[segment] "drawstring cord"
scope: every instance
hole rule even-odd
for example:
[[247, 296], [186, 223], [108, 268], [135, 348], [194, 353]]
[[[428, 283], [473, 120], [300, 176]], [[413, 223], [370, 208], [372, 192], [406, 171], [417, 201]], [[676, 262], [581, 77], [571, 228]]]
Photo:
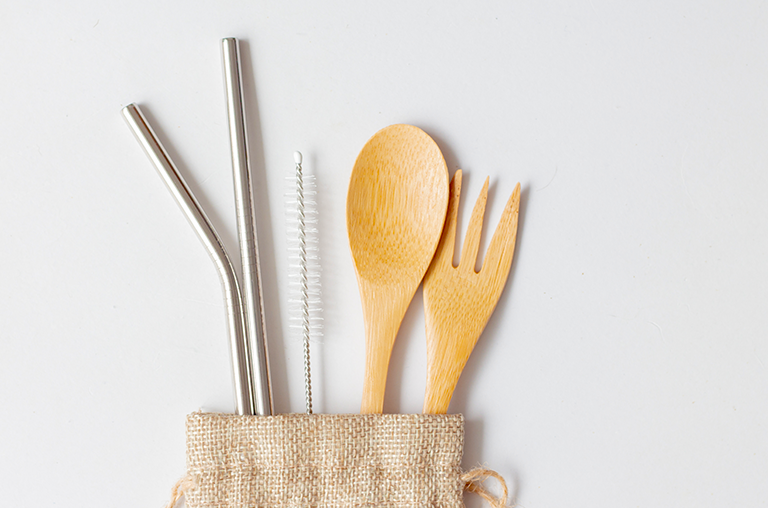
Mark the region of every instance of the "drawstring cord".
[[[461, 479], [464, 483], [464, 491], [472, 492], [482, 497], [492, 508], [502, 508], [506, 507], [508, 496], [508, 491], [506, 483], [501, 475], [492, 470], [481, 467], [477, 467], [462, 474]], [[500, 484], [502, 491], [501, 496], [497, 497], [493, 496], [489, 491], [481, 485], [487, 478], [493, 478]]]
[[187, 475], [179, 480], [172, 489], [171, 494], [171, 499], [165, 508], [174, 508], [179, 500], [189, 491], [197, 487], [196, 479], [191, 475]]

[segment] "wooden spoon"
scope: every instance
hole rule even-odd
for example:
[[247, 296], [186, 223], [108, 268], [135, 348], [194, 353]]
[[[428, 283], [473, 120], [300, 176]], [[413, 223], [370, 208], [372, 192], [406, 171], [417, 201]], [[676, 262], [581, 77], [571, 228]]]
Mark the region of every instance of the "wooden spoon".
[[413, 126], [400, 124], [387, 127], [379, 131], [365, 144], [354, 165], [348, 191], [346, 209], [348, 234], [362, 301], [366, 340], [366, 362], [361, 413], [382, 413], [388, 365], [393, 345], [404, 314], [431, 261], [439, 242], [447, 211], [449, 182], [446, 164], [436, 143], [423, 131]]

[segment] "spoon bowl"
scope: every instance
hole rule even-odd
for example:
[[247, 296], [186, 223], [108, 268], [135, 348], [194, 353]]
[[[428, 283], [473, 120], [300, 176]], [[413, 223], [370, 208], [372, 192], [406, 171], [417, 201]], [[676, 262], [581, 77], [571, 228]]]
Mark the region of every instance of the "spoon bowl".
[[436, 143], [422, 130], [414, 126], [399, 124], [380, 129], [363, 147], [354, 165], [348, 191], [346, 210], [348, 234], [362, 302], [366, 339], [366, 361], [362, 413], [382, 413], [388, 365], [395, 339], [405, 313], [432, 259], [441, 236], [448, 204], [449, 184], [446, 163]]

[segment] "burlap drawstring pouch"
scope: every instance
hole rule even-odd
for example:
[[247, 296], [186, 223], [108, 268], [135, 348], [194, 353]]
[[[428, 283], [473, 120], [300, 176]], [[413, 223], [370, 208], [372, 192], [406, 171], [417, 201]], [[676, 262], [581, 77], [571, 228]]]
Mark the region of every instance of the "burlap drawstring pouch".
[[[313, 507], [462, 508], [464, 490], [479, 494], [494, 507], [506, 506], [507, 490], [502, 478], [495, 472], [480, 467], [465, 473], [461, 469], [464, 435], [463, 415], [363, 414], [343, 415], [321, 414], [291, 414], [272, 416], [246, 416], [198, 412], [187, 416], [187, 475], [174, 487], [168, 507], [172, 508], [183, 495], [189, 508]], [[502, 495], [497, 499], [480, 485], [488, 477], [494, 477], [501, 485]]]

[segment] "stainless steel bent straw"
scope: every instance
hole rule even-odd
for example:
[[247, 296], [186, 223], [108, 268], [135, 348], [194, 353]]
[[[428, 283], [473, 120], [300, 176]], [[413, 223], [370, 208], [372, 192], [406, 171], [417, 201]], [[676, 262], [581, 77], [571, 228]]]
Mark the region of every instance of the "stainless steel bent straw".
[[209, 253], [219, 273], [225, 294], [236, 398], [236, 410], [239, 415], [254, 415], [254, 404], [251, 387], [250, 358], [241, 294], [236, 275], [230, 260], [219, 237], [202, 208], [183, 179], [137, 105], [131, 104], [122, 109], [123, 115], [140, 144], [148, 156]]
[[135, 135], [213, 259], [221, 277], [226, 299], [233, 364], [237, 414], [249, 415], [269, 415], [273, 413], [267, 349], [257, 241], [252, 198], [252, 182], [248, 149], [238, 40], [233, 38], [222, 39], [222, 50], [235, 190], [238, 232], [242, 265], [242, 292], [228, 255], [213, 227], [149, 125], [138, 106], [132, 104], [123, 108], [123, 114]]
[[252, 183], [249, 153], [247, 143], [247, 131], [245, 117], [239, 47], [238, 40], [234, 38], [224, 38], [222, 42], [222, 51], [227, 104], [237, 217], [237, 224], [241, 258], [244, 313], [250, 346], [252, 373], [252, 386], [255, 414], [262, 415], [269, 415], [273, 413], [261, 282], [261, 278], [254, 209], [252, 199]]

